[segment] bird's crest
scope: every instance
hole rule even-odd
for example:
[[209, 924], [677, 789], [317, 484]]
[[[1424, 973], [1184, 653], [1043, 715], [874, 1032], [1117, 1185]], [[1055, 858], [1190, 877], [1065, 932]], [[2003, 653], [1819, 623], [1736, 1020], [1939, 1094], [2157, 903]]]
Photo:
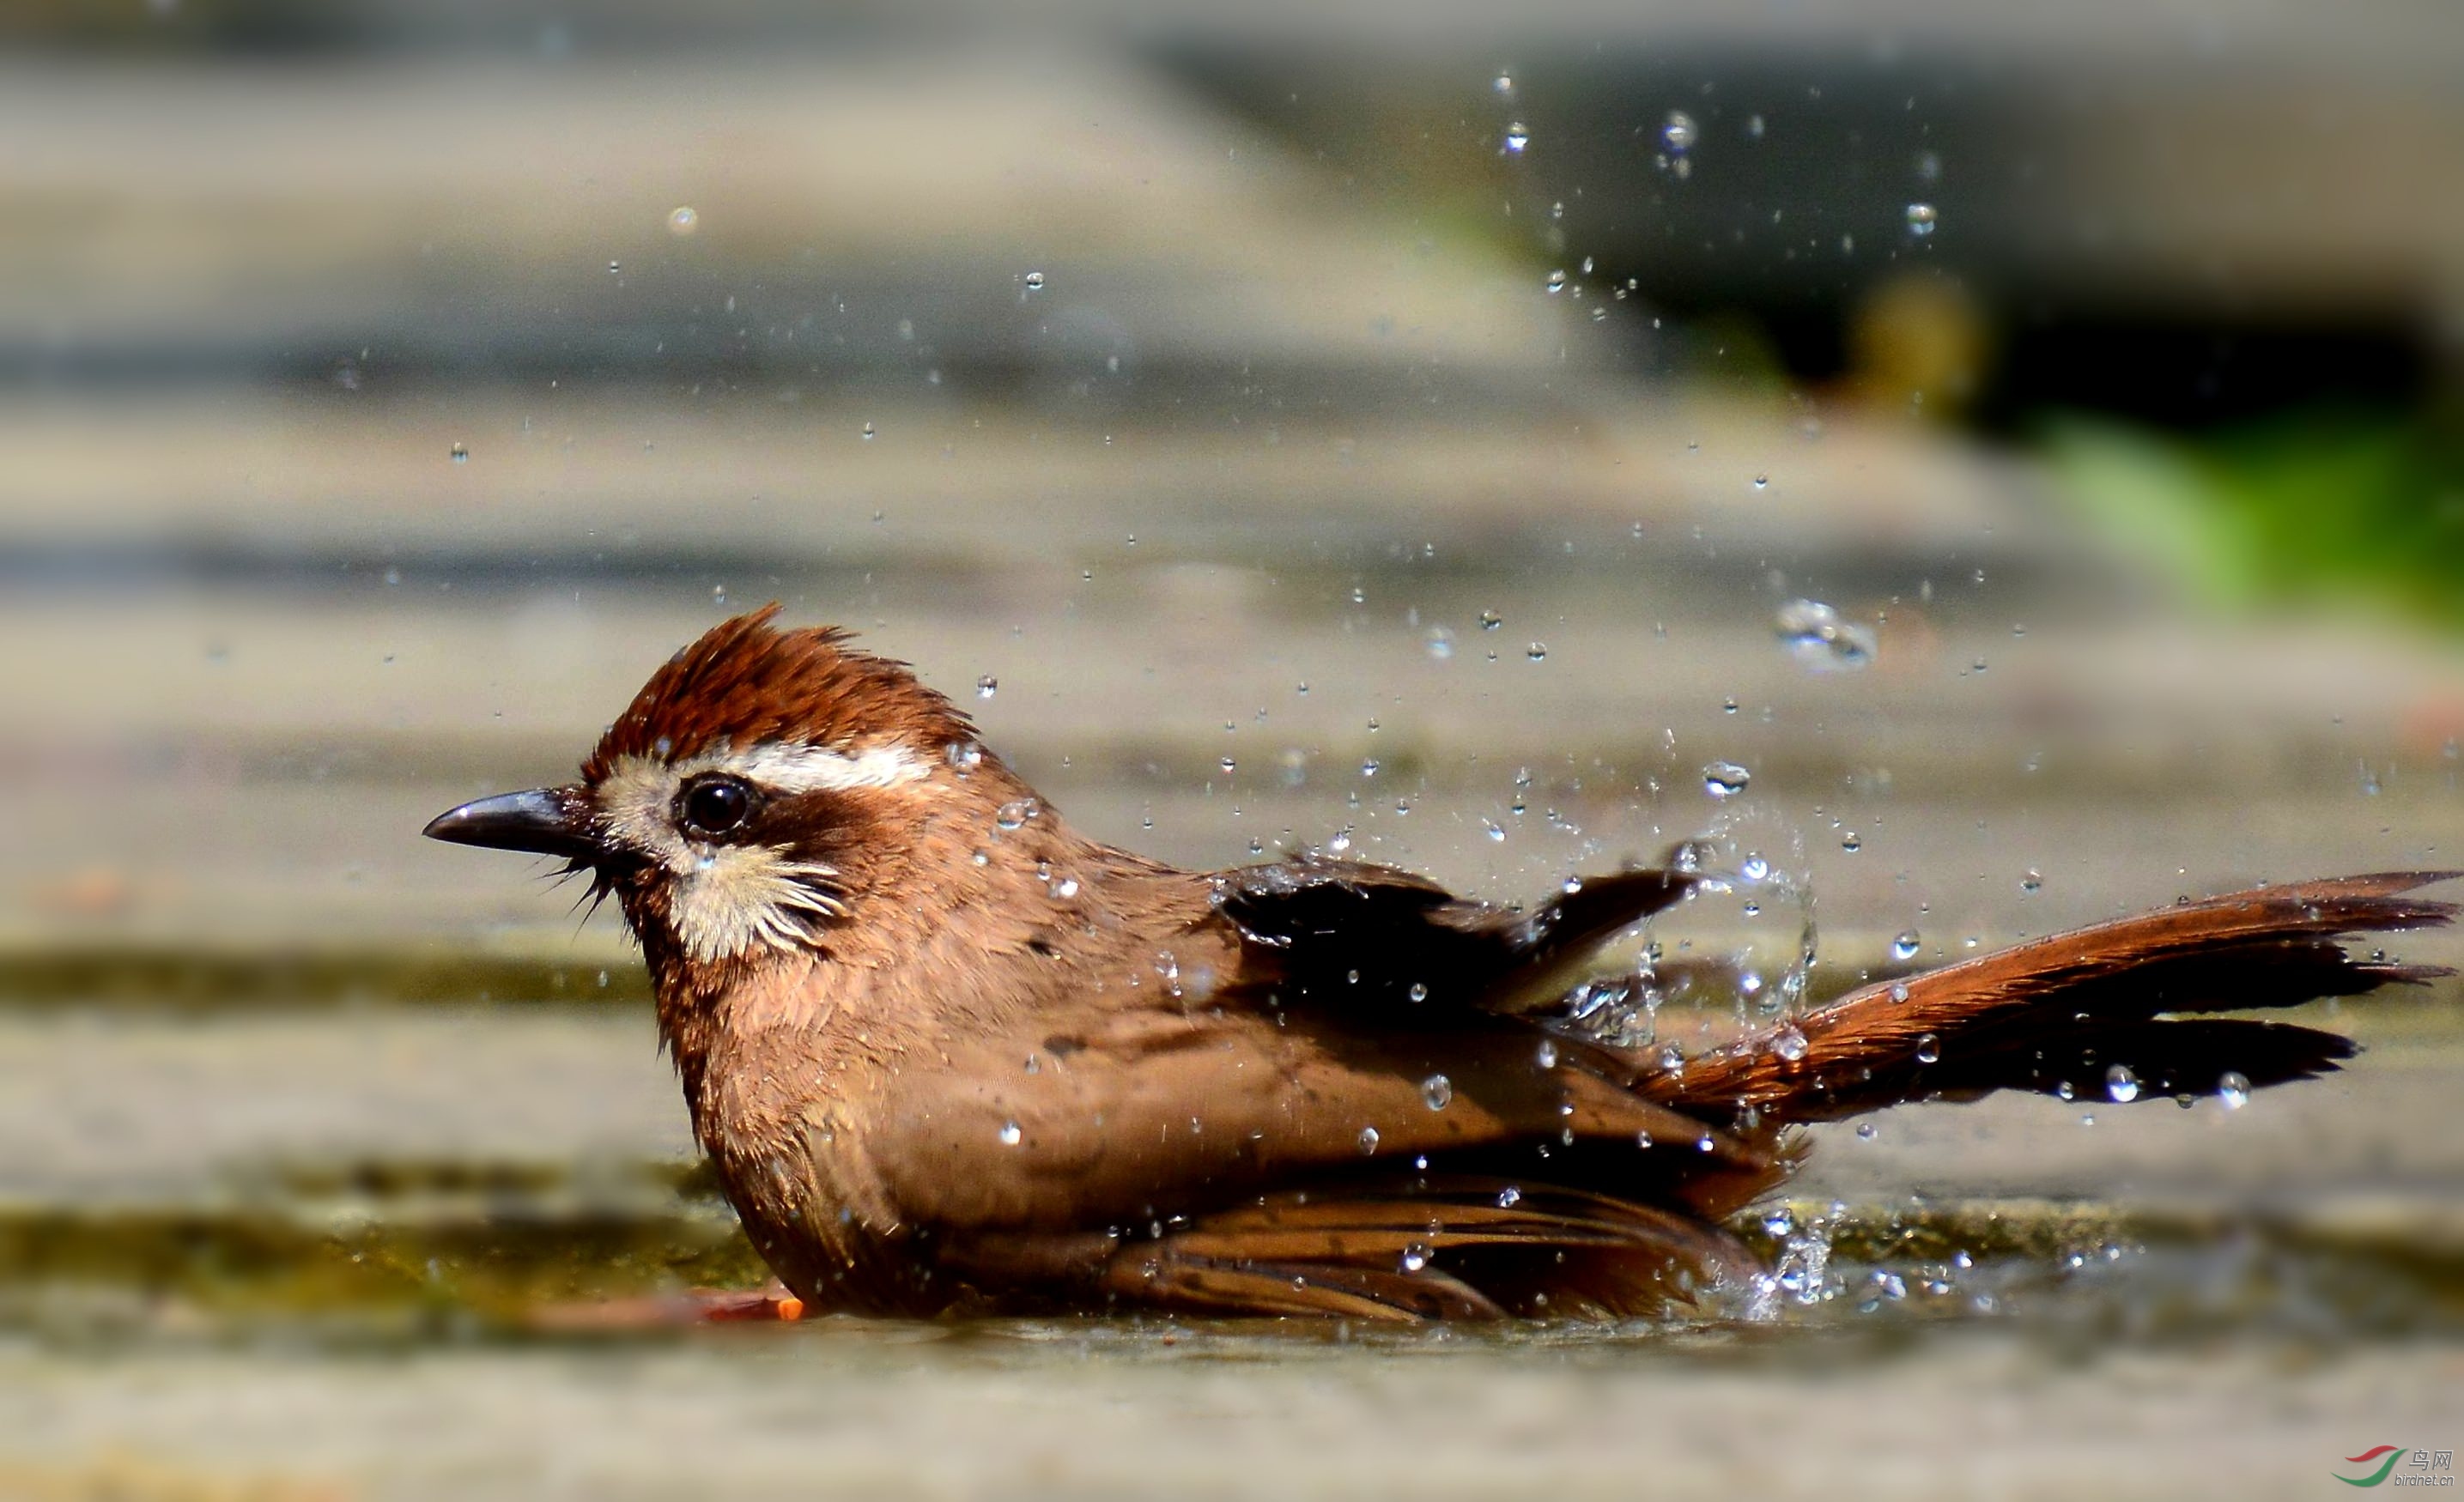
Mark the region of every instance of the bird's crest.
[[804, 746], [851, 752], [864, 746], [894, 743], [929, 748], [974, 739], [969, 718], [942, 695], [921, 685], [906, 664], [851, 648], [849, 633], [836, 626], [781, 630], [772, 623], [781, 607], [775, 602], [715, 625], [660, 667], [604, 735], [583, 767], [584, 779], [596, 784], [628, 757], [678, 762], [721, 748], [742, 750], [764, 745]]

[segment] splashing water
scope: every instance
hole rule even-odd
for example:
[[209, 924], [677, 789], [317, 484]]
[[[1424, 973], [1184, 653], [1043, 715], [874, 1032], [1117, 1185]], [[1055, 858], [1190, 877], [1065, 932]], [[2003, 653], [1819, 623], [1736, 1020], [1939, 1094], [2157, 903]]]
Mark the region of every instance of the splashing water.
[[1877, 651], [1877, 637], [1872, 627], [1844, 618], [1833, 605], [1800, 598], [1784, 603], [1774, 615], [1773, 632], [1793, 661], [1814, 671], [1858, 670], [1872, 664]]
[[1773, 817], [1736, 815], [1712, 834], [1679, 847], [1671, 863], [1697, 880], [1686, 900], [1643, 925], [1640, 955], [1630, 974], [1594, 978], [1569, 992], [1554, 1024], [1573, 1036], [1634, 1050], [1658, 1043], [1665, 1009], [1674, 1003], [1682, 1012], [1725, 1011], [1753, 1029], [1780, 1024], [1773, 1036], [1783, 1057], [1802, 1056], [1808, 1044], [1792, 1021], [1803, 1009], [1816, 952], [1817, 933], [1802, 837]]
[[1829, 1273], [1835, 1214], [1812, 1216], [1802, 1227], [1795, 1226], [1783, 1214], [1765, 1226], [1784, 1238], [1770, 1273], [1755, 1276], [1744, 1315], [1749, 1320], [1771, 1321], [1779, 1317], [1782, 1301], [1811, 1308], [1837, 1292]]

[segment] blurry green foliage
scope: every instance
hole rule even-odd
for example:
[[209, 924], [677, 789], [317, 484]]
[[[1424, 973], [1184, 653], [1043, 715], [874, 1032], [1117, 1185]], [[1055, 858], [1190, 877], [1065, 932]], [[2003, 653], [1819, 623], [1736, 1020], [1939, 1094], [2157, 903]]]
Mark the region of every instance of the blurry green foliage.
[[2064, 417], [2046, 425], [2048, 448], [2069, 490], [2112, 533], [2153, 557], [2212, 600], [2236, 607], [2296, 600], [2361, 604], [2464, 630], [2464, 421], [2453, 409], [2411, 415], [2324, 409], [2283, 414], [2251, 424], [2186, 437], [2083, 417]]

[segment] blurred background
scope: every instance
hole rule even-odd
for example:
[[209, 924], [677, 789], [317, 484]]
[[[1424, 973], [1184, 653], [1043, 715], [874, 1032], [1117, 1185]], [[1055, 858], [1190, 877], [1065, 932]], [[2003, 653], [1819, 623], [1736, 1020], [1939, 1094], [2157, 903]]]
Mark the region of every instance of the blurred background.
[[1654, 934], [1704, 976], [1684, 1004], [1718, 1017], [2185, 895], [2358, 869], [2453, 865], [2464, 849], [2464, 24], [2444, 0], [1533, 4], [1249, 8], [363, 0], [22, 0], [0, 10], [0, 612], [11, 641], [0, 777], [0, 1494], [148, 1496], [1233, 1491], [1630, 1494], [1638, 1480], [1917, 1495], [2231, 1488], [2308, 1495], [2372, 1445], [2452, 1450], [2464, 1431], [2464, 1038], [2453, 985], [2320, 1010], [2371, 1047], [2349, 1074], [2252, 1102], [1991, 1101], [1838, 1128], [1758, 1236], [1788, 1277], [1755, 1311], [1672, 1328], [1392, 1339], [1155, 1326], [812, 1327], [583, 1341], [531, 1333], [542, 1308], [761, 1276], [695, 1161], [627, 942], [515, 860], [419, 841], [425, 819], [468, 796], [561, 779], [656, 663], [718, 618], [771, 600], [915, 663], [1081, 827], [1162, 858], [1214, 867], [1314, 846], [1418, 867], [1499, 902], [1694, 838], [1736, 882]]

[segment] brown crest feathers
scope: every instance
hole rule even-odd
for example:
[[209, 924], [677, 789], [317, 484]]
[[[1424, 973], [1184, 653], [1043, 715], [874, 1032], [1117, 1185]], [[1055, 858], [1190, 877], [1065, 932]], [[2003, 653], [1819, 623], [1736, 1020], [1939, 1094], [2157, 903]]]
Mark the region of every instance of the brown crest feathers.
[[715, 625], [659, 668], [605, 735], [583, 768], [585, 779], [598, 780], [627, 754], [679, 759], [721, 744], [739, 749], [771, 741], [841, 748], [859, 742], [900, 740], [925, 748], [974, 737], [969, 718], [941, 695], [920, 684], [906, 664], [848, 647], [849, 633], [836, 626], [781, 630], [772, 623], [781, 607], [775, 602]]

